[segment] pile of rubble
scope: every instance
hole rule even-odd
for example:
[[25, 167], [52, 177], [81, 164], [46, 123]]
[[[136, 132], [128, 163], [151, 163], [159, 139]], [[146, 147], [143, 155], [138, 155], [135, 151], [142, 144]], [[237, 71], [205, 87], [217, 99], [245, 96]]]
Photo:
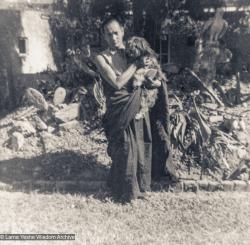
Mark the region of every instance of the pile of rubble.
[[[49, 99], [37, 90], [29, 87], [25, 92], [22, 104], [14, 111], [0, 119], [0, 174], [2, 181], [10, 183], [18, 180], [22, 181], [39, 180], [93, 180], [106, 179], [107, 171], [107, 167], [110, 163], [110, 159], [107, 155], [106, 146], [106, 139], [104, 134], [99, 127], [93, 126], [92, 120], [96, 117], [95, 113], [86, 97], [81, 101], [72, 101], [68, 103], [64, 88], [58, 87], [53, 94], [52, 99]], [[93, 116], [89, 118], [85, 115], [80, 115], [85, 111]]]
[[23, 99], [23, 108], [16, 114], [11, 123], [11, 128], [8, 132], [9, 136], [9, 147], [14, 150], [18, 151], [23, 147], [26, 138], [41, 132], [45, 131], [49, 133], [57, 133], [61, 130], [67, 130], [76, 126], [80, 117], [80, 103], [75, 103], [65, 104], [64, 102], [66, 95], [66, 91], [63, 87], [58, 87], [54, 94], [53, 103], [48, 103], [45, 99], [43, 95], [37, 90], [32, 88], [28, 88], [25, 92]]
[[50, 99], [49, 99], [39, 91], [33, 88], [27, 88], [23, 96], [22, 105], [18, 108], [18, 112], [14, 116], [9, 123], [8, 137], [7, 146], [11, 149], [15, 151], [21, 150], [27, 138], [43, 133], [59, 135], [64, 131], [69, 131], [79, 126], [79, 121], [81, 121], [93, 128], [98, 127], [100, 123], [99, 109], [93, 97], [88, 90], [83, 87], [68, 91], [64, 88], [59, 86], [54, 91]]

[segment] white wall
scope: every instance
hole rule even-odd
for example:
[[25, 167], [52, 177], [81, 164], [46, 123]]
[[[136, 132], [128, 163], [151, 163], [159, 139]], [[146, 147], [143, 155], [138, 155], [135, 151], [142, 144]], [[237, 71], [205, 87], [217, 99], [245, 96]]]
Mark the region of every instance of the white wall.
[[25, 3], [40, 4], [51, 4], [55, 2], [55, 0], [1, 0], [2, 3]]
[[29, 10], [21, 12], [21, 18], [23, 30], [22, 36], [26, 37], [28, 41], [27, 44], [27, 50], [28, 52], [26, 56], [22, 58], [22, 72], [25, 74], [32, 74], [41, 72], [47, 70], [48, 67], [55, 71], [56, 67], [53, 57], [52, 52], [50, 45], [52, 36], [49, 24], [47, 19], [41, 19], [42, 12], [33, 10]]

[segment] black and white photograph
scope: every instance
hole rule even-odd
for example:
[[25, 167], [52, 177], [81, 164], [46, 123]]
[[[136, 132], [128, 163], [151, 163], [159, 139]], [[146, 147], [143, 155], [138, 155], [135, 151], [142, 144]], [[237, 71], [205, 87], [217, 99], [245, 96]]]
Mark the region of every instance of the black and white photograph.
[[0, 0], [0, 244], [73, 245], [250, 245], [250, 0]]

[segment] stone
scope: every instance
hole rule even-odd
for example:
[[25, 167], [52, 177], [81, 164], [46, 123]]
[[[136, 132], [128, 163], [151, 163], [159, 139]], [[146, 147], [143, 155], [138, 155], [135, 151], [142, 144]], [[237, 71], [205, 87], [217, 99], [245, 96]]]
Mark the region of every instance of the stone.
[[24, 135], [26, 137], [30, 137], [28, 136], [34, 135], [36, 134], [36, 130], [32, 125], [30, 122], [26, 121], [14, 121], [13, 124], [13, 128], [11, 130], [12, 132], [16, 132], [15, 131], [20, 133]]
[[59, 125], [59, 129], [67, 131], [68, 130], [75, 128], [79, 125], [79, 121], [75, 120], [72, 121], [60, 124]]
[[50, 113], [54, 113], [58, 111], [59, 110], [58, 107], [54, 106], [53, 104], [49, 104], [48, 106], [48, 110]]
[[169, 192], [180, 193], [178, 192], [183, 192], [184, 184], [183, 186], [183, 181], [178, 181], [178, 182], [171, 184], [168, 189]]
[[249, 180], [249, 173], [247, 172], [243, 172], [245, 173], [241, 173], [239, 176], [239, 179], [245, 181]]
[[216, 116], [211, 116], [209, 117], [209, 121], [212, 123], [222, 122], [223, 120], [223, 116], [217, 115], [218, 116], [214, 115]]
[[244, 120], [242, 119], [240, 119], [239, 122], [239, 130], [244, 131], [246, 130], [246, 125]]
[[40, 110], [45, 111], [49, 110], [48, 109], [48, 104], [45, 99], [43, 95], [37, 90], [33, 88], [27, 88], [25, 92], [23, 98], [23, 103], [26, 104], [33, 105]]
[[33, 122], [35, 126], [37, 129], [37, 130], [42, 131], [47, 130], [48, 127], [44, 121], [38, 116], [34, 116], [33, 118]]
[[247, 134], [244, 132], [237, 132], [237, 135], [236, 135], [239, 141], [243, 144], [249, 143], [248, 142], [248, 134]]
[[241, 160], [236, 168], [232, 170], [232, 172], [228, 175], [228, 179], [233, 180], [239, 180], [240, 175], [245, 172], [246, 168], [246, 165], [244, 160], [245, 159]]
[[246, 180], [247, 185], [246, 190], [248, 192], [250, 192], [250, 180], [248, 180], [247, 182]]
[[10, 187], [12, 186], [3, 182], [0, 182], [0, 190], [3, 191], [9, 191], [13, 188]]
[[51, 118], [53, 118], [55, 113], [60, 110], [55, 106], [53, 104], [49, 104], [48, 106], [48, 110], [46, 114], [45, 115], [48, 119]]
[[80, 103], [73, 103], [68, 105], [64, 108], [55, 113], [55, 118], [57, 121], [65, 123], [73, 120], [79, 118], [80, 112]]
[[191, 180], [189, 181], [184, 181], [184, 191], [186, 192], [190, 191], [193, 192], [197, 192], [198, 190], [198, 183], [195, 181], [191, 181]]
[[217, 191], [222, 189], [222, 187], [220, 183], [215, 181], [208, 181], [208, 191], [212, 192]]
[[241, 160], [242, 159], [246, 158], [248, 153], [247, 154], [247, 150], [242, 148], [240, 148], [237, 150], [238, 156]]
[[53, 99], [53, 104], [56, 105], [64, 103], [66, 96], [67, 92], [66, 91], [63, 87], [58, 87], [55, 91]]
[[63, 103], [61, 104], [59, 104], [56, 106], [57, 110], [58, 111], [67, 107], [67, 104]]
[[222, 181], [221, 184], [224, 192], [225, 190], [226, 192], [229, 191], [229, 192], [234, 190], [234, 182], [232, 181]]
[[218, 112], [216, 111], [210, 111], [209, 114], [211, 116], [218, 116]]
[[10, 147], [11, 149], [16, 151], [20, 150], [23, 146], [25, 142], [24, 136], [19, 132], [13, 132], [12, 136], [11, 134], [10, 143]]
[[226, 130], [230, 132], [237, 130], [239, 130], [239, 121], [234, 119], [225, 119], [223, 122], [223, 126], [225, 129]]
[[48, 126], [47, 128], [47, 132], [50, 134], [55, 132], [55, 128], [51, 126]]
[[199, 190], [208, 191], [208, 181], [204, 180], [200, 180], [198, 181], [197, 181], [199, 189]]
[[239, 180], [235, 180], [233, 181], [234, 185], [234, 190], [237, 191], [247, 191], [248, 187], [248, 183], [244, 181]]

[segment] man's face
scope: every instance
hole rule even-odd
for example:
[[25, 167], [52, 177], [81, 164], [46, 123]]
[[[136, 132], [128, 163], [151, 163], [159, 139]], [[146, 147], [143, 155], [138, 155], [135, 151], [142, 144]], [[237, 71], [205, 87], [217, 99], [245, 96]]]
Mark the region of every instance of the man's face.
[[115, 20], [107, 24], [104, 28], [104, 37], [110, 48], [121, 48], [123, 45], [124, 30], [122, 26], [116, 21]]

